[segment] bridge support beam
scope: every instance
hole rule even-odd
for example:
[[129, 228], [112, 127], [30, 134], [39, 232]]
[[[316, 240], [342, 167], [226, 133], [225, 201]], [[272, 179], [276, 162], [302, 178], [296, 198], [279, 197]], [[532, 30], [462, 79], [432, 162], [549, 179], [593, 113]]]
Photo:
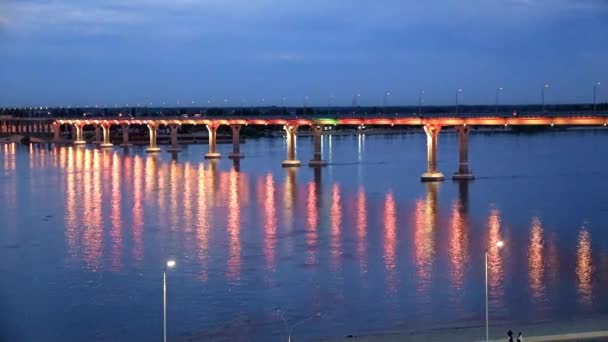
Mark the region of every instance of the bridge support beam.
[[99, 125], [95, 125], [94, 128], [94, 139], [93, 143], [96, 144], [100, 144], [102, 143], [102, 139], [101, 128]]
[[309, 166], [323, 166], [328, 165], [326, 161], [322, 159], [321, 142], [323, 129], [323, 125], [315, 125], [311, 125], [311, 130], [313, 137], [313, 158], [309, 162]]
[[61, 124], [58, 122], [53, 122], [52, 126], [53, 136], [53, 141], [55, 142], [59, 142], [61, 139]]
[[82, 145], [86, 144], [86, 142], [83, 137], [83, 126], [85, 126], [81, 123], [75, 123], [73, 132], [74, 138], [73, 144], [76, 145]]
[[209, 144], [209, 148], [208, 153], [205, 154], [205, 159], [217, 159], [221, 158], [221, 154], [216, 151], [217, 135], [217, 130], [219, 126], [219, 124], [215, 122], [213, 122], [205, 126], [208, 128]]
[[296, 132], [299, 125], [291, 124], [285, 124], [284, 129], [286, 133], [287, 151], [287, 159], [282, 162], [282, 167], [289, 167], [300, 166], [301, 162], [296, 159]]
[[100, 148], [109, 148], [113, 146], [113, 145], [110, 140], [111, 124], [107, 123], [104, 123], [100, 125], [102, 132], [102, 141], [99, 145]]
[[151, 153], [155, 153], [160, 152], [160, 149], [157, 145], [157, 132], [158, 124], [156, 123], [151, 122], [146, 125], [149, 129], [149, 135], [150, 141], [149, 146], [146, 150], [146, 152]]
[[127, 124], [123, 124], [121, 125], [122, 133], [122, 143], [119, 145], [122, 147], [129, 147], [133, 145], [129, 142], [129, 125]]
[[466, 126], [457, 126], [456, 129], [458, 137], [459, 157], [459, 161], [458, 170], [453, 175], [453, 180], [471, 180], [475, 178], [473, 173], [469, 170], [468, 159], [468, 139], [470, 128]]
[[422, 174], [421, 179], [423, 182], [428, 181], [441, 181], [444, 179], [444, 175], [437, 170], [437, 155], [438, 137], [442, 127], [439, 125], [425, 125], [424, 128], [427, 138], [427, 161], [428, 163], [427, 172]]
[[170, 126], [169, 124], [171, 139], [171, 144], [167, 149], [167, 151], [172, 152], [177, 152], [181, 151], [181, 148], [178, 143], [178, 139], [177, 135], [180, 125], [176, 124], [171, 124]]
[[244, 156], [240, 151], [240, 131], [242, 127], [242, 125], [238, 124], [233, 124], [235, 125], [230, 125], [230, 127], [232, 131], [232, 142], [233, 148], [232, 153], [230, 153], [228, 157], [232, 159], [237, 159], [244, 158]]

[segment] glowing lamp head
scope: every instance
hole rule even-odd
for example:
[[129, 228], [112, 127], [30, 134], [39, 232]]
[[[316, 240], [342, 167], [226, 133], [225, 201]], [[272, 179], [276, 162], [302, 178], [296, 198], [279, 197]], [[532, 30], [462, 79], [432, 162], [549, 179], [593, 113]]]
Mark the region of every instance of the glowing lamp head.
[[496, 245], [499, 249], [500, 248], [504, 247], [504, 242], [502, 240], [498, 240], [500, 241], [497, 241]]
[[176, 261], [174, 260], [168, 260], [166, 264], [167, 268], [172, 268], [176, 266]]

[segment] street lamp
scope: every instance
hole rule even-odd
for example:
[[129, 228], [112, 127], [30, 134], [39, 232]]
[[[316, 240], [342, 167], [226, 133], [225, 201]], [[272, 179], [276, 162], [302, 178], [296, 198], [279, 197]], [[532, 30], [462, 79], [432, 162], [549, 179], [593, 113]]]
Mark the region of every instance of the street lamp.
[[167, 319], [166, 318], [166, 273], [168, 269], [174, 268], [176, 265], [176, 261], [171, 259], [166, 262], [166, 264], [165, 268], [163, 272], [163, 341], [165, 342], [167, 341], [167, 337], [166, 330], [167, 332], [166, 323]]
[[419, 92], [418, 101], [418, 115], [421, 116], [422, 116], [422, 114], [421, 109], [423, 100], [423, 96], [425, 93], [425, 91], [421, 89]]
[[503, 88], [502, 87], [498, 87], [496, 91], [496, 98], [495, 113], [496, 117], [498, 113], [499, 100], [499, 96], [500, 92], [502, 92]]
[[276, 307], [275, 311], [278, 313], [282, 320], [284, 324], [285, 330], [288, 336], [288, 342], [291, 342], [291, 335], [294, 329], [298, 326], [314, 318], [316, 318], [321, 317], [321, 313], [317, 313], [314, 315], [299, 321], [294, 324], [290, 326], [289, 325], [281, 309]]
[[600, 82], [596, 82], [598, 83], [594, 84], [594, 98], [593, 111], [596, 112], [597, 100], [597, 89], [601, 84]]
[[[486, 342], [489, 341], [489, 316], [488, 293], [488, 252], [486, 249], [485, 256], [485, 324]], [[500, 249], [504, 246], [504, 242], [500, 240], [496, 242], [496, 247]]]
[[461, 92], [462, 94], [462, 89], [458, 89], [456, 93], [456, 115], [458, 115], [459, 111], [459, 99]]
[[546, 84], [542, 87], [541, 91], [542, 109], [541, 111], [544, 112], [545, 110], [545, 89], [549, 88], [550, 87], [549, 84]]
[[385, 91], [383, 103], [384, 110], [386, 113], [387, 107], [389, 104], [390, 96], [391, 94], [388, 90], [386, 93]]

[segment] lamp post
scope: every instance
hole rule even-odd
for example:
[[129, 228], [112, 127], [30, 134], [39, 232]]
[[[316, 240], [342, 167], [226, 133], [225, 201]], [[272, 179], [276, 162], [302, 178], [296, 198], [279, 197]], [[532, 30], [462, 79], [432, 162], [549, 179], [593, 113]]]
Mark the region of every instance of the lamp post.
[[167, 260], [165, 268], [163, 272], [163, 341], [166, 342], [167, 340], [167, 335], [166, 330], [167, 332], [166, 323], [167, 319], [166, 318], [166, 274], [167, 270], [173, 268], [176, 264], [175, 260]]
[[456, 93], [456, 116], [458, 115], [459, 111], [459, 99], [461, 92], [462, 94], [462, 89], [458, 89]]
[[[486, 336], [485, 341], [489, 341], [489, 316], [488, 293], [488, 252], [486, 249], [485, 256], [485, 332]], [[496, 244], [496, 247], [501, 248], [504, 246], [504, 242], [499, 240]]]
[[545, 112], [545, 89], [549, 88], [550, 87], [549, 84], [546, 84], [542, 87], [541, 92], [541, 98], [542, 104], [541, 111], [544, 112]]
[[385, 114], [387, 114], [387, 107], [389, 104], [390, 97], [391, 93], [388, 91], [384, 93], [383, 105]]
[[294, 324], [290, 326], [289, 325], [281, 309], [279, 307], [274, 310], [278, 313], [282, 320], [284, 324], [285, 330], [288, 336], [288, 342], [291, 342], [291, 335], [294, 329], [298, 326], [314, 318], [321, 317], [321, 313], [317, 313], [314, 315], [297, 322]]
[[598, 82], [594, 84], [594, 88], [593, 109], [594, 114], [596, 112], [597, 100], [597, 89], [601, 84], [602, 83]]
[[423, 100], [423, 96], [425, 93], [425, 91], [421, 89], [419, 92], [418, 101], [418, 115], [421, 116], [422, 116], [422, 114], [421, 109]]
[[503, 88], [502, 87], [498, 87], [496, 91], [496, 96], [495, 113], [496, 117], [498, 113], [499, 100], [499, 96], [500, 92], [502, 92]]

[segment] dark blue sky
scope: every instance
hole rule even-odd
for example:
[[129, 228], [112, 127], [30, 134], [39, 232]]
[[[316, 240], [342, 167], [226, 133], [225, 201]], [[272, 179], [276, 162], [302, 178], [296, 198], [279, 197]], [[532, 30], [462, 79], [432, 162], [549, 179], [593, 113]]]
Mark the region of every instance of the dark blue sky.
[[461, 103], [494, 103], [496, 87], [504, 87], [501, 103], [539, 103], [542, 84], [549, 83], [547, 103], [592, 102], [594, 83], [600, 81], [599, 98], [608, 102], [608, 1], [604, 0], [349, 0], [172, 0], [0, 0], [0, 106], [105, 105], [148, 103], [172, 105], [212, 101], [252, 105], [259, 103], [280, 104], [283, 95], [289, 105], [301, 105], [305, 95], [313, 105], [326, 105], [331, 94], [335, 104], [350, 104], [354, 93], [361, 93], [361, 105], [381, 104], [384, 92], [391, 91], [390, 104], [416, 104], [419, 89], [424, 89], [426, 104], [454, 104], [456, 89], [463, 88]]

